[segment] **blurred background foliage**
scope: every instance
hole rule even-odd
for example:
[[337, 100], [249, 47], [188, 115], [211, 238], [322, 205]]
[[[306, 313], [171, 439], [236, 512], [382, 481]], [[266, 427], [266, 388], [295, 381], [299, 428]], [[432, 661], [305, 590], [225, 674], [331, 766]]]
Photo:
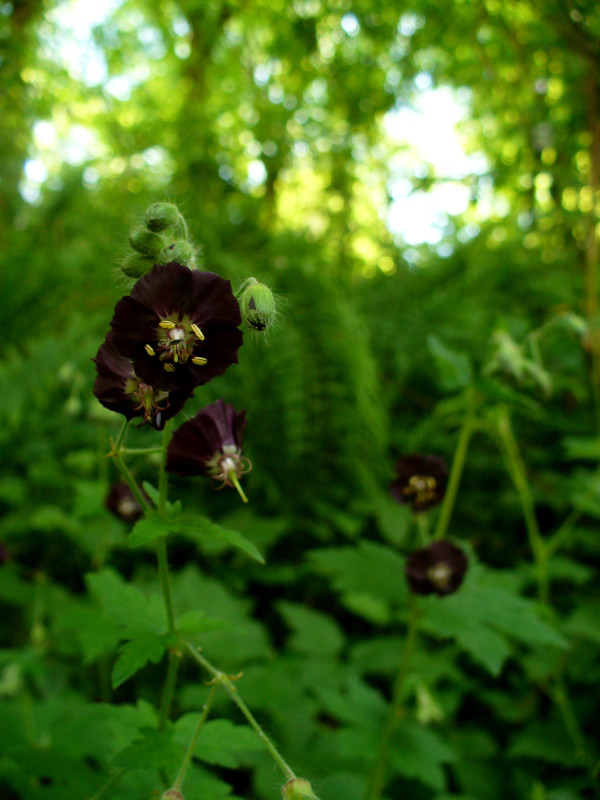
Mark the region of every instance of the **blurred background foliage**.
[[[103, 454], [119, 423], [93, 399], [93, 357], [108, 327], [114, 304], [129, 286], [118, 270], [129, 232], [152, 201], [171, 200], [181, 207], [207, 266], [238, 285], [250, 274], [268, 283], [281, 299], [279, 321], [264, 339], [247, 331], [239, 365], [197, 393], [184, 415], [221, 396], [248, 411], [249, 507], [199, 481], [171, 481], [184, 504], [248, 535], [266, 556], [266, 568], [221, 548], [177, 539], [170, 544], [179, 609], [201, 607], [235, 626], [205, 636], [206, 652], [228, 672], [244, 669], [240, 690], [295, 767], [312, 780], [321, 798], [363, 799], [403, 642], [408, 611], [402, 559], [418, 542], [408, 513], [387, 497], [394, 461], [406, 451], [434, 452], [451, 462], [467, 396], [476, 396], [481, 419], [507, 408], [527, 469], [541, 534], [548, 537], [570, 520], [550, 567], [553, 609], [536, 607], [532, 559], [518, 497], [492, 436], [474, 436], [449, 534], [470, 549], [473, 566], [463, 593], [422, 606], [425, 632], [403, 691], [404, 715], [390, 758], [387, 798], [572, 800], [596, 796], [600, 626], [597, 602], [600, 390], [597, 269], [600, 198], [600, 8], [590, 0], [412, 0], [400, 3], [365, 0], [97, 0], [15, 0], [0, 4], [0, 318], [5, 337], [0, 363], [2, 472], [0, 540], [9, 557], [1, 571], [0, 794], [7, 798], [90, 798], [117, 768], [129, 770], [107, 797], [149, 797], [158, 784], [152, 760], [169, 773], [178, 767], [160, 742], [131, 745], [153, 720], [165, 665], [151, 665], [113, 693], [108, 679], [118, 634], [86, 590], [85, 574], [110, 566], [145, 591], [156, 587], [151, 553], [128, 550], [125, 527], [103, 508], [104, 497], [116, 476]], [[275, 799], [280, 788], [269, 761], [238, 727], [213, 730], [213, 748], [194, 765], [185, 797]], [[195, 671], [185, 666], [177, 697], [175, 743], [207, 693]], [[136, 462], [137, 477], [153, 480], [153, 464]], [[143, 428], [133, 435], [143, 445], [156, 434]]]

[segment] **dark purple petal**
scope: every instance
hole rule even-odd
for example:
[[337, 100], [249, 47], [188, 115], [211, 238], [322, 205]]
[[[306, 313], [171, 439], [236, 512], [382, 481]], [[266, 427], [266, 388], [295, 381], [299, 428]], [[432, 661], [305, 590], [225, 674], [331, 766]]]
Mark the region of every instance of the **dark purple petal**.
[[123, 356], [134, 358], [144, 351], [145, 344], [156, 345], [156, 332], [160, 318], [154, 310], [130, 296], [125, 296], [116, 304], [113, 317], [110, 324], [115, 345]]
[[231, 326], [238, 327], [241, 323], [241, 314], [238, 302], [232, 292], [231, 283], [213, 272], [193, 270], [192, 275], [194, 287], [193, 302], [190, 306], [190, 313], [193, 318], [201, 327], [206, 326], [208, 331], [213, 326]]
[[[115, 344], [121, 354], [135, 360], [135, 373], [146, 383], [159, 390], [190, 389], [224, 373], [231, 364], [237, 363], [237, 352], [242, 343], [242, 333], [237, 326], [241, 324], [239, 305], [232, 292], [230, 282], [211, 272], [192, 270], [175, 262], [164, 265], [157, 265], [137, 282], [128, 297], [124, 297], [117, 303], [111, 325]], [[205, 359], [207, 363], [194, 363], [194, 359], [199, 360]]]
[[435, 594], [442, 596], [455, 592], [463, 581], [468, 565], [468, 558], [461, 549], [446, 540], [434, 541], [429, 547], [415, 550], [407, 559], [405, 568], [406, 578], [410, 588], [415, 593], [424, 595]]
[[182, 475], [214, 474], [215, 460], [225, 454], [225, 448], [232, 449], [237, 456], [241, 452], [242, 440], [246, 422], [245, 410], [238, 413], [233, 406], [221, 399], [199, 411], [193, 419], [183, 424], [174, 434], [169, 445], [166, 470]]
[[415, 512], [425, 511], [439, 504], [442, 500], [445, 494], [448, 472], [446, 465], [442, 459], [432, 455], [407, 454], [396, 463], [395, 468], [398, 478], [390, 484], [390, 492], [397, 501], [403, 504], [410, 504]]
[[147, 273], [140, 278], [131, 290], [131, 297], [155, 311], [159, 318], [168, 318], [175, 313], [187, 314], [194, 301], [194, 285], [191, 270], [176, 262], [171, 262], [165, 265], [156, 265]]
[[128, 485], [122, 481], [112, 486], [105, 500], [105, 506], [113, 515], [122, 520], [131, 524], [140, 519], [143, 515], [143, 511]]
[[[157, 391], [141, 380], [136, 374], [131, 360], [122, 356], [115, 346], [113, 334], [109, 333], [93, 361], [96, 363], [97, 376], [94, 386], [94, 394], [102, 405], [111, 410], [122, 414], [129, 420], [135, 417], [142, 417], [158, 430], [163, 429], [165, 421], [177, 414], [193, 392], [191, 386], [169, 392]], [[145, 407], [141, 402], [143, 398], [147, 398], [150, 404]]]

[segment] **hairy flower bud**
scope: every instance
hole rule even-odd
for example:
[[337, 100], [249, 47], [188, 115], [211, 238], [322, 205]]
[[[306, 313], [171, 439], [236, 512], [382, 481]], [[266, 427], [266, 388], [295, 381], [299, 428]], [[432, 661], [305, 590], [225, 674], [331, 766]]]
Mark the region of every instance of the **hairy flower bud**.
[[195, 263], [193, 247], [186, 240], [178, 240], [162, 248], [158, 256], [158, 263], [163, 264], [167, 264], [171, 262], [176, 262], [187, 267], [193, 267]]
[[136, 228], [131, 233], [129, 237], [129, 244], [136, 252], [148, 257], [155, 258], [164, 246], [163, 238], [157, 234], [144, 228]]
[[286, 783], [282, 788], [282, 793], [284, 800], [319, 800], [312, 790], [311, 784], [307, 780], [300, 778], [293, 778]]
[[139, 253], [131, 253], [122, 260], [121, 265], [121, 271], [127, 276], [133, 278], [139, 278], [151, 270], [154, 264], [152, 259], [142, 255]]
[[242, 289], [240, 297], [240, 307], [243, 320], [254, 329], [258, 331], [263, 331], [267, 329], [273, 321], [276, 315], [275, 299], [271, 290], [264, 284], [260, 283], [254, 278], [249, 278], [245, 285]]
[[181, 216], [175, 204], [160, 202], [151, 205], [147, 210], [145, 214], [145, 224], [149, 231], [157, 233], [176, 226], [181, 226], [182, 222]]

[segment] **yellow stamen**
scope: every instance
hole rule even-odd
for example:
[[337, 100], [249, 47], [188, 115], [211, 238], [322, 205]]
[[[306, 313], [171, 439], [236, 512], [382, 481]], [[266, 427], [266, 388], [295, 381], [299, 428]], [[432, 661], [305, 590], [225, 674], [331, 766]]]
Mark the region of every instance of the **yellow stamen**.
[[164, 365], [163, 363], [164, 370], [168, 372], [174, 372], [175, 370], [174, 364], [166, 363]]
[[175, 323], [172, 322], [168, 320], [161, 320], [163, 321], [159, 322], [159, 326], [165, 329], [171, 330], [175, 328], [176, 327]]
[[155, 352], [153, 348], [152, 348], [150, 344], [146, 344], [145, 347], [146, 352], [151, 356], [155, 356]]
[[197, 365], [204, 365], [207, 363], [207, 359], [203, 357], [196, 356], [191, 359], [192, 363], [196, 364]]
[[177, 351], [176, 350], [173, 354], [173, 361], [178, 364], [179, 358]]
[[193, 323], [192, 323], [190, 327], [193, 332], [200, 341], [204, 341], [205, 337], [203, 333], [197, 324]]

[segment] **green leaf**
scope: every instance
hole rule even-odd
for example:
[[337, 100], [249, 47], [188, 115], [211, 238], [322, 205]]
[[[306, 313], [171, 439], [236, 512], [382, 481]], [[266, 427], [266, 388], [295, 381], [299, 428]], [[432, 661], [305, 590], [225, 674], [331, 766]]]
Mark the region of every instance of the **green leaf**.
[[156, 512], [151, 512], [137, 522], [134, 526], [128, 538], [128, 543], [131, 548], [141, 547], [159, 538], [166, 538], [173, 531], [177, 529], [177, 524], [166, 520]]
[[422, 610], [421, 627], [443, 638], [452, 637], [477, 661], [483, 665], [492, 675], [497, 675], [511, 652], [511, 640], [530, 646], [549, 645], [563, 649], [568, 647], [568, 642], [561, 634], [541, 618], [537, 602], [517, 595], [502, 579], [501, 573], [486, 569], [480, 565], [472, 564], [465, 584], [453, 595], [440, 598], [423, 598], [419, 604]]
[[196, 516], [192, 519], [188, 518], [179, 521], [178, 531], [194, 541], [201, 542], [205, 538], [211, 538], [220, 540], [242, 551], [255, 560], [262, 564], [266, 562], [254, 544], [244, 537], [241, 533], [224, 527], [202, 516]]
[[176, 621], [176, 628], [179, 633], [187, 636], [208, 631], [221, 630], [230, 627], [230, 623], [224, 620], [213, 617], [207, 617], [203, 611], [199, 609], [193, 609], [179, 616]]
[[431, 333], [427, 338], [427, 345], [434, 360], [442, 389], [449, 391], [455, 391], [468, 385], [472, 381], [473, 371], [469, 358], [464, 354], [450, 349], [439, 339]]
[[161, 660], [166, 647], [166, 642], [164, 637], [149, 634], [144, 636], [127, 641], [119, 647], [119, 656], [113, 667], [111, 678], [113, 689], [117, 687], [145, 666], [148, 662], [157, 663]]
[[170, 774], [176, 771], [183, 757], [184, 751], [180, 744], [176, 743], [172, 737], [171, 733], [163, 732], [150, 728], [146, 728], [141, 731], [142, 737], [135, 740], [114, 758], [114, 766], [130, 770], [137, 769], [148, 769], [149, 765], [156, 769], [163, 769]]
[[322, 612], [289, 602], [282, 601], [277, 604], [277, 608], [293, 631], [290, 643], [291, 647], [302, 652], [314, 654], [318, 656], [334, 655], [341, 650], [344, 642], [344, 637], [337, 624]]
[[121, 627], [123, 635], [127, 638], [137, 637], [141, 633], [164, 633], [166, 629], [166, 619], [163, 605], [161, 599], [156, 596], [148, 598], [135, 586], [125, 583], [121, 576], [111, 569], [107, 568], [98, 573], [87, 575], [86, 580], [90, 591], [106, 614]]
[[[263, 746], [262, 741], [250, 727], [242, 725], [234, 725], [231, 721], [221, 719], [206, 722], [200, 730], [195, 749], [195, 755], [204, 762], [234, 769], [247, 762], [244, 758], [244, 753], [261, 750]], [[187, 747], [197, 726], [201, 715], [197, 713], [183, 715], [175, 724], [175, 738]]]

